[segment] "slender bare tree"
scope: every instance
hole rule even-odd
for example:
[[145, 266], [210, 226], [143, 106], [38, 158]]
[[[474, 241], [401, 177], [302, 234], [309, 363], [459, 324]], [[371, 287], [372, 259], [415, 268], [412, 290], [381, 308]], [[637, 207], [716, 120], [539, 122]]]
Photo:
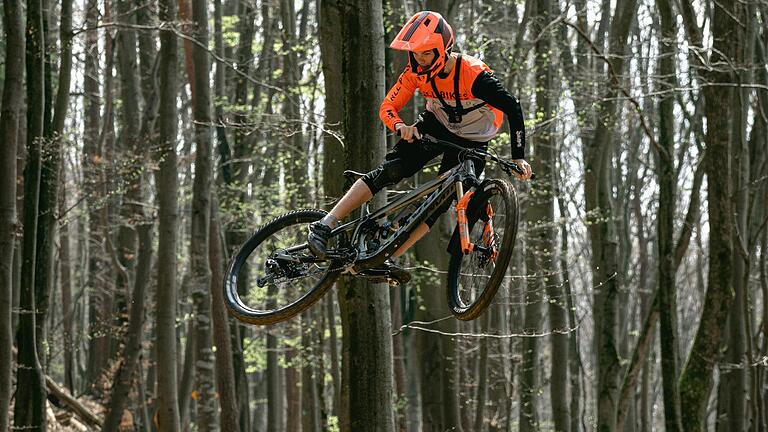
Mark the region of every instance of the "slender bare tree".
[[[701, 318], [692, 347], [680, 379], [680, 388], [682, 427], [686, 432], [698, 432], [706, 429], [705, 419], [708, 400], [713, 380], [714, 368], [713, 360], [721, 346], [726, 319], [733, 297], [731, 283], [732, 271], [731, 262], [733, 255], [733, 220], [731, 208], [731, 163], [713, 164], [713, 158], [717, 157], [729, 162], [732, 153], [731, 136], [731, 104], [721, 102], [730, 100], [731, 88], [719, 85], [707, 85], [703, 90], [707, 123], [706, 137], [707, 155], [706, 171], [708, 187], [709, 243], [709, 268], [708, 281]], [[715, 2], [712, 23], [713, 46], [708, 61], [709, 68], [702, 73], [704, 79], [711, 84], [726, 84], [734, 81], [733, 71], [730, 65], [734, 63], [736, 46], [732, 41], [739, 30], [737, 23], [743, 15], [743, 6], [736, 1]]]
[[44, 3], [40, 0], [27, 2], [26, 45], [27, 91], [27, 158], [24, 174], [24, 209], [23, 224], [24, 230], [22, 252], [22, 278], [19, 305], [20, 318], [16, 336], [18, 353], [17, 358], [16, 390], [14, 408], [14, 428], [31, 428], [43, 431], [47, 430], [45, 381], [36, 342], [36, 322], [35, 282], [38, 217], [38, 205], [42, 159], [42, 142], [44, 138], [45, 64], [45, 36], [43, 22]]
[[19, 60], [24, 53], [25, 36], [22, 18], [22, 2], [17, 0], [4, 0], [3, 27], [6, 42], [2, 105], [0, 109], [0, 139], [4, 143], [0, 148], [0, 220], [0, 364], [5, 365], [0, 368], [0, 430], [9, 430], [9, 406], [12, 393], [12, 358], [13, 336], [12, 318], [13, 288], [13, 261], [15, 241], [18, 225], [16, 205], [17, 169], [17, 143], [24, 84], [24, 64]]
[[[159, 217], [158, 278], [156, 292], [156, 309], [157, 383], [158, 392], [157, 417], [158, 429], [163, 432], [180, 432], [177, 385], [176, 290], [177, 234], [178, 212], [178, 184], [176, 144], [177, 136], [177, 121], [178, 43], [176, 35], [170, 30], [160, 31], [159, 108], [159, 138], [157, 156], [159, 170], [156, 175], [158, 209]], [[166, 22], [175, 20], [177, 15], [176, 1], [162, 0], [159, 4], [159, 19]]]

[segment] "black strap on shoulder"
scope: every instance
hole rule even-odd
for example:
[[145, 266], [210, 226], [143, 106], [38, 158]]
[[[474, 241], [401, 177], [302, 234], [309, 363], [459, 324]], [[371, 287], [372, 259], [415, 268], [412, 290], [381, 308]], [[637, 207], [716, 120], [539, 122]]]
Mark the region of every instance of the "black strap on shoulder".
[[460, 75], [462, 55], [458, 53], [456, 65], [454, 67], [455, 71], [454, 76], [454, 93], [456, 105], [455, 107], [448, 104], [437, 89], [434, 79], [430, 80], [433, 91], [440, 102], [444, 111], [447, 113], [450, 123], [460, 123], [464, 115], [477, 109], [487, 104], [484, 102], [476, 105], [467, 109], [463, 109], [460, 99], [459, 84], [460, 86]]
[[463, 113], [463, 108], [460, 101], [460, 95], [459, 91], [460, 77], [461, 65], [462, 55], [458, 53], [457, 57], [457, 61], [455, 66], [454, 83], [454, 92], [456, 105], [455, 110], [460, 123]]

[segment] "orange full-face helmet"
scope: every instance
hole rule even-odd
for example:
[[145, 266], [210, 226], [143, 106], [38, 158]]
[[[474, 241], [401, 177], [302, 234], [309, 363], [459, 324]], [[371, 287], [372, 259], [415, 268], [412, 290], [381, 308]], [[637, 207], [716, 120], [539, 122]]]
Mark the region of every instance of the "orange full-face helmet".
[[[421, 75], [426, 75], [429, 81], [443, 69], [453, 46], [454, 40], [452, 29], [439, 13], [430, 11], [423, 11], [415, 14], [400, 31], [390, 45], [393, 49], [409, 51], [411, 69]], [[435, 59], [429, 67], [421, 69], [411, 52], [424, 52], [432, 49], [435, 53]]]

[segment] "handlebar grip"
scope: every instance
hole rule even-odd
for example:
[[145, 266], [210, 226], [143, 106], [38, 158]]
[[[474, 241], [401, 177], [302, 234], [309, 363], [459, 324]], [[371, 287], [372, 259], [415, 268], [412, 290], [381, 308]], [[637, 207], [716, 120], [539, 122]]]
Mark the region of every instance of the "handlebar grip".
[[[422, 129], [423, 123], [421, 119], [421, 117], [419, 117], [419, 121], [410, 126], [405, 123], [402, 123], [398, 122], [398, 124], [402, 124], [406, 127], [416, 127], [419, 133], [423, 135], [425, 133]], [[401, 132], [398, 128], [397, 130], [396, 128], [395, 133], [398, 137], [402, 137]], [[414, 139], [416, 139], [415, 136]]]
[[[512, 167], [512, 169], [518, 173], [519, 174], [523, 174], [524, 172], [515, 162], [511, 163]], [[536, 177], [535, 173], [532, 173], [530, 179], [530, 180], [534, 180]]]

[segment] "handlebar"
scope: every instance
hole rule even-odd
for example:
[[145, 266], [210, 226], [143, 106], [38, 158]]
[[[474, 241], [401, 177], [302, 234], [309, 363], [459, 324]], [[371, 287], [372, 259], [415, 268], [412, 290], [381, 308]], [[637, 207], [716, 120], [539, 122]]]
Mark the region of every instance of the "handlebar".
[[[513, 170], [519, 174], [523, 174], [524, 170], [518, 166], [515, 162], [507, 161], [496, 156], [483, 149], [477, 148], [467, 148], [449, 141], [439, 139], [427, 134], [422, 133], [422, 137], [418, 141], [430, 144], [435, 144], [454, 149], [488, 160], [498, 163], [509, 176]], [[535, 179], [535, 174], [532, 173], [530, 179]], [[399, 130], [395, 132], [400, 137], [400, 132]]]

